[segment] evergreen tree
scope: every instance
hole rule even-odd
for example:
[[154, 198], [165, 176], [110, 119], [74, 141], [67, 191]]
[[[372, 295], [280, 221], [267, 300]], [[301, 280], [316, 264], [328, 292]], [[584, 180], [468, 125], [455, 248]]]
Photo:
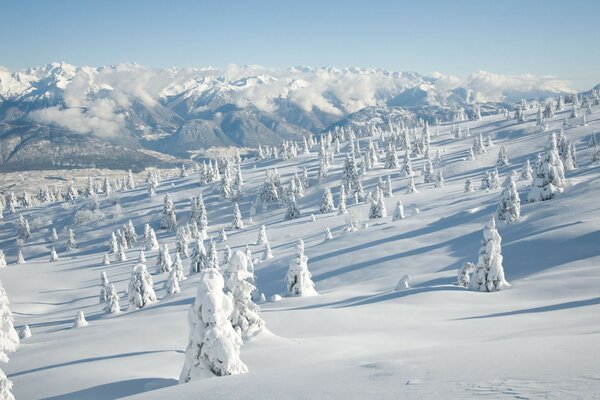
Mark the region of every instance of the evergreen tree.
[[175, 208], [174, 204], [169, 194], [166, 194], [164, 198], [163, 209], [160, 221], [160, 225], [161, 229], [165, 229], [172, 232], [176, 231], [177, 224], [177, 220]]
[[48, 261], [53, 262], [58, 261], [58, 259], [59, 259], [56, 251], [54, 247], [52, 247], [50, 255], [50, 260]]
[[308, 260], [304, 253], [304, 241], [299, 240], [296, 247], [296, 256], [291, 260], [286, 278], [287, 291], [290, 296], [308, 296], [317, 295], [314, 284], [312, 281], [312, 274], [309, 272], [307, 264]]
[[532, 179], [532, 172], [533, 172], [529, 159], [527, 159], [521, 171], [520, 175], [520, 179], [528, 181], [528, 180]]
[[138, 254], [138, 263], [146, 263], [146, 258], [145, 254], [144, 249], [140, 249], [139, 253]]
[[380, 188], [377, 188], [377, 193], [375, 198], [371, 200], [371, 203], [369, 213], [369, 219], [383, 218], [387, 216], [387, 214], [384, 201], [384, 197], [382, 192]]
[[333, 239], [333, 236], [331, 232], [329, 227], [327, 227], [325, 231], [324, 241], [328, 241]]
[[389, 169], [393, 169], [398, 168], [399, 164], [398, 157], [396, 150], [396, 149], [391, 142], [388, 146], [385, 159], [384, 168]]
[[77, 248], [77, 244], [76, 242], [74, 230], [70, 229], [68, 231], [68, 238], [66, 246], [66, 250], [69, 251], [73, 250], [73, 249]]
[[444, 180], [443, 175], [441, 170], [439, 170], [436, 176], [436, 178], [435, 187], [440, 188], [444, 186]]
[[205, 248], [202, 240], [198, 239], [196, 241], [196, 245], [193, 252], [192, 256], [192, 260], [190, 266], [190, 275], [198, 273], [208, 268], [208, 260]]
[[403, 206], [401, 200], [397, 200], [393, 215], [393, 221], [396, 221], [405, 218]]
[[189, 330], [189, 337], [185, 355], [185, 361], [179, 379], [180, 383], [212, 377], [247, 373], [248, 369], [239, 357], [242, 340], [232, 326], [228, 318], [234, 309], [231, 298], [223, 293], [224, 281], [218, 270], [209, 269], [201, 273], [195, 300], [188, 314]]
[[428, 160], [423, 163], [423, 171], [422, 169], [423, 179], [424, 183], [429, 183], [434, 182], [434, 176], [433, 165], [431, 161], [432, 160]]
[[414, 172], [412, 168], [412, 162], [411, 164], [410, 156], [406, 152], [403, 164], [401, 168], [405, 176], [409, 177], [414, 175]]
[[7, 265], [5, 256], [4, 252], [0, 249], [0, 269], [3, 268], [5, 268]]
[[407, 194], [418, 193], [418, 191], [416, 188], [414, 181], [414, 177], [411, 176], [409, 179], [406, 192]]
[[501, 146], [498, 154], [498, 158], [496, 164], [497, 167], [501, 167], [509, 165], [509, 162], [505, 146]]
[[528, 202], [545, 201], [553, 198], [556, 193], [561, 193], [565, 185], [565, 179], [562, 161], [560, 159], [557, 148], [556, 137], [553, 132], [551, 137], [544, 157], [540, 158], [537, 164], [534, 178], [529, 192], [527, 198]]
[[471, 273], [474, 271], [475, 267], [474, 263], [469, 262], [465, 262], [458, 270], [458, 279], [457, 285], [463, 287], [468, 288], [469, 286]]
[[114, 284], [109, 284], [107, 290], [107, 298], [105, 307], [104, 311], [111, 314], [115, 314], [120, 312], [120, 302], [119, 297]]
[[233, 229], [239, 230], [244, 228], [244, 225], [238, 203], [236, 202], [234, 205], [233, 211], [233, 215], [231, 227]]
[[517, 222], [520, 218], [520, 201], [515, 182], [512, 176], [509, 175], [507, 184], [503, 191], [497, 214], [499, 220], [502, 220], [509, 224]]
[[263, 244], [268, 243], [266, 229], [265, 225], [261, 225], [260, 229], [259, 229], [256, 245], [260, 245]]
[[[175, 269], [171, 269], [166, 284], [167, 292], [169, 295], [173, 295], [179, 293], [180, 291], [179, 282], [176, 276], [176, 274]], [[179, 253], [176, 254], [179, 255]]]
[[327, 213], [331, 212], [335, 210], [332, 193], [331, 194], [331, 190], [328, 186], [324, 192], [321, 202], [320, 207], [320, 212], [323, 213]]
[[469, 287], [471, 290], [492, 292], [497, 291], [508, 285], [505, 279], [504, 272], [502, 264], [503, 258], [501, 254], [501, 238], [495, 226], [495, 220], [492, 216], [492, 218], [483, 230], [483, 236], [482, 245], [479, 251], [479, 257], [473, 273], [470, 280]]
[[172, 262], [169, 251], [168, 245], [166, 242], [163, 247], [159, 251], [156, 262], [156, 273], [159, 274], [170, 271], [171, 269]]
[[142, 308], [157, 301], [155, 293], [153, 289], [153, 281], [144, 264], [138, 264], [133, 267], [128, 289], [129, 310], [133, 310]]
[[109, 254], [105, 253], [103, 257], [103, 262], [101, 263], [105, 266], [111, 265], [110, 264]]
[[469, 179], [468, 178], [465, 182], [464, 192], [467, 193], [473, 192], [474, 190], [472, 185], [472, 181]]
[[244, 340], [246, 340], [260, 332], [264, 327], [264, 322], [260, 314], [260, 309], [252, 300], [252, 294], [257, 290], [253, 282], [253, 277], [248, 270], [248, 261], [246, 255], [242, 252], [238, 250], [233, 253], [228, 265], [227, 269], [224, 274], [225, 282], [225, 293], [230, 294], [233, 301], [233, 310], [229, 318], [233, 327]]
[[17, 264], [25, 264], [26, 262], [21, 249], [18, 250], [17, 259]]
[[338, 208], [338, 215], [342, 215], [347, 214], [346, 200], [346, 196], [344, 187], [342, 184], [340, 187], [339, 197]]
[[116, 255], [116, 260], [121, 262], [126, 261], [127, 261], [127, 257], [125, 251], [125, 247], [121, 244], [119, 244], [118, 249]]
[[209, 249], [207, 259], [207, 266], [210, 270], [210, 268], [219, 269], [219, 265], [218, 254], [215, 242], [211, 240], [209, 245]]
[[294, 194], [292, 193], [288, 202], [288, 208], [286, 212], [284, 217], [286, 220], [290, 220], [294, 219], [299, 218], [301, 213], [297, 204], [297, 202]]
[[19, 240], [25, 241], [31, 237], [30, 227], [29, 226], [28, 221], [24, 218], [22, 214], [19, 214], [19, 217], [17, 223], [17, 236]]
[[52, 227], [51, 234], [50, 238], [51, 242], [55, 243], [57, 242], [59, 238], [56, 230], [55, 227]]

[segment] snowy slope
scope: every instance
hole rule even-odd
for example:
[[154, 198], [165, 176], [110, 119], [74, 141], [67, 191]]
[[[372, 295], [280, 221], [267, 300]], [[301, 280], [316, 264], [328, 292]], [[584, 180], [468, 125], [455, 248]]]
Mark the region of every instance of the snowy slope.
[[[593, 150], [588, 148], [589, 135], [600, 126], [600, 106], [594, 106], [586, 127], [573, 118], [564, 133], [577, 145], [579, 168], [567, 173], [569, 188], [554, 201], [522, 205], [522, 222], [509, 226], [499, 222], [506, 276], [512, 287], [496, 293], [471, 292], [456, 286], [456, 269], [466, 261], [476, 261], [483, 226], [496, 209], [501, 191], [463, 193], [464, 181], [471, 177], [476, 188], [484, 172], [494, 166], [499, 145], [506, 145], [511, 164], [500, 169], [501, 179], [543, 149], [551, 131], [558, 130], [569, 111], [559, 112], [545, 133], [535, 126], [535, 113], [529, 110], [526, 124], [494, 115], [469, 124], [472, 138], [454, 140], [448, 124], [440, 127], [440, 136], [432, 138], [432, 149], [442, 151], [445, 186], [439, 189], [416, 178], [418, 193], [405, 195], [406, 181], [398, 170], [391, 171], [395, 197], [386, 199], [388, 218], [366, 222], [367, 205], [349, 205], [349, 213], [357, 213], [369, 227], [346, 235], [346, 218], [332, 213], [321, 216], [317, 210], [324, 188], [331, 185], [336, 199], [344, 153], [338, 156], [326, 182], [317, 185], [315, 178], [299, 203], [303, 217], [293, 221], [283, 221], [284, 208], [271, 208], [248, 222], [248, 210], [267, 168], [277, 167], [284, 182], [305, 165], [313, 178], [319, 166], [315, 152], [289, 161], [244, 161], [245, 196], [240, 205], [247, 224], [243, 231], [229, 232], [228, 245], [242, 250], [247, 243], [258, 258], [263, 247], [254, 245], [261, 224], [265, 224], [275, 258], [257, 265], [258, 287], [268, 296], [286, 291], [283, 280], [297, 239], [303, 238], [319, 297], [289, 298], [260, 306], [269, 331], [243, 346], [241, 356], [251, 373], [177, 385], [188, 335], [186, 313], [194, 297], [197, 275], [181, 283], [182, 293], [171, 297], [164, 290], [166, 275], [152, 275], [160, 302], [144, 309], [115, 316], [106, 316], [98, 302], [100, 272], [105, 270], [122, 295], [140, 247], [128, 250], [128, 262], [114, 262], [106, 268], [101, 265], [109, 233], [131, 218], [140, 234], [144, 223], [150, 222], [157, 231], [159, 242], [174, 245], [174, 235], [157, 230], [163, 195], [171, 193], [181, 222], [189, 220], [189, 198], [202, 192], [209, 212], [210, 233], [216, 238], [219, 227], [230, 224], [232, 205], [219, 197], [217, 183], [199, 187], [196, 176], [161, 182], [156, 198], [148, 199], [145, 186], [120, 194], [121, 213], [104, 199], [100, 207], [106, 218], [91, 226], [75, 227], [80, 248], [68, 253], [59, 247], [60, 262], [49, 263], [49, 226], [67, 227], [77, 206], [57, 204], [24, 212], [32, 224], [33, 237], [22, 250], [28, 262], [17, 266], [12, 215], [1, 221], [0, 244], [10, 264], [0, 275], [12, 303], [17, 325], [29, 324], [33, 333], [3, 368], [14, 383], [16, 399], [111, 399], [128, 397], [138, 399], [248, 399], [473, 398], [591, 398], [600, 392], [600, 373], [596, 356], [600, 353], [600, 247], [600, 208], [594, 200], [600, 196], [600, 165], [590, 163]], [[479, 131], [492, 138], [496, 146], [474, 161], [465, 161], [468, 149]], [[391, 173], [380, 166], [363, 177], [364, 191], [373, 190], [379, 177]], [[391, 214], [397, 198], [403, 201], [407, 219], [391, 222]], [[91, 326], [80, 329], [70, 329], [77, 311], [84, 310]], [[409, 273], [411, 289], [394, 292], [395, 283]], [[530, 184], [519, 180], [518, 187], [523, 201]], [[325, 227], [330, 227], [335, 239], [323, 243]], [[147, 252], [149, 270], [153, 272], [156, 254]], [[413, 160], [414, 171], [420, 171], [422, 160]], [[60, 231], [62, 247], [67, 233]]]

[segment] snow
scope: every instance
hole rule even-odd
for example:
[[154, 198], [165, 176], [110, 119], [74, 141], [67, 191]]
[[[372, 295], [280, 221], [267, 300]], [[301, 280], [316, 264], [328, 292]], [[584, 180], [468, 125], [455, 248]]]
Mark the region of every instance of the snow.
[[[110, 199], [99, 199], [104, 219], [76, 228], [77, 248], [63, 253], [72, 216], [83, 199], [24, 210], [22, 214], [31, 223], [31, 237], [21, 248], [27, 264], [17, 265], [16, 213], [0, 221], [0, 247], [5, 253], [8, 266], [0, 270], [0, 278], [10, 300], [16, 327], [28, 325], [32, 333], [1, 367], [12, 382], [16, 399], [197, 399], [288, 399], [311, 398], [346, 399], [449, 398], [591, 398], [600, 392], [600, 375], [597, 356], [600, 352], [600, 301], [598, 290], [600, 271], [600, 209], [593, 199], [600, 197], [600, 165], [590, 163], [595, 150], [587, 146], [591, 133], [600, 127], [600, 106], [593, 106], [585, 127], [571, 120], [564, 133], [577, 147], [578, 169], [565, 172], [565, 190], [546, 202], [525, 203], [531, 181], [515, 181], [521, 200], [521, 220], [510, 225], [498, 220], [495, 225], [502, 239], [502, 263], [509, 286], [493, 293], [471, 291], [456, 285], [457, 271], [465, 262], [477, 262], [483, 228], [497, 209], [502, 189], [464, 193], [466, 178], [476, 182], [496, 164], [497, 150], [466, 160], [474, 136], [491, 137], [496, 147], [505, 146], [512, 164], [498, 168], [501, 180], [513, 169], [520, 171], [526, 159], [534, 160], [571, 110], [567, 107], [550, 120], [548, 133], [536, 127], [536, 110], [525, 110], [527, 122], [521, 124], [498, 115], [467, 123], [472, 137], [455, 140], [449, 123], [438, 127], [441, 135], [431, 137], [432, 153], [441, 150], [444, 187], [422, 183], [422, 176], [414, 176], [417, 192], [406, 194], [408, 180], [399, 169], [383, 169], [384, 146], [380, 146], [380, 163], [361, 178], [366, 191], [375, 191], [380, 177], [391, 175], [394, 197], [382, 198], [388, 211], [401, 199], [406, 218], [392, 223], [392, 215], [367, 221], [369, 204], [355, 205], [349, 196], [347, 210], [361, 217], [356, 232], [346, 233], [347, 215], [318, 213], [325, 187], [339, 187], [347, 142], [343, 142], [324, 181], [318, 183], [316, 149], [288, 161], [242, 161], [245, 195], [238, 203], [244, 222], [267, 170], [276, 167], [285, 183], [304, 166], [308, 169], [312, 184], [297, 201], [303, 214], [295, 220], [284, 220], [285, 208], [270, 204], [241, 229], [228, 232], [227, 246], [234, 250], [262, 252], [265, 245], [255, 245], [261, 225], [265, 225], [274, 257], [255, 264], [256, 287], [273, 301], [259, 305], [267, 330], [242, 345], [240, 357], [250, 373], [176, 384], [184, 362], [189, 330], [187, 317], [203, 274], [194, 274], [179, 283], [181, 292], [174, 296], [167, 295], [167, 274], [151, 275], [156, 298], [149, 293], [144, 308], [128, 310], [126, 291], [142, 242], [126, 249], [127, 261], [118, 261], [110, 254], [111, 265], [101, 265], [111, 233], [131, 219], [138, 233], [149, 222], [162, 246], [175, 244], [175, 233], [159, 229], [164, 197], [169, 192], [177, 211], [178, 225], [189, 221], [190, 198], [202, 194], [208, 213], [208, 237], [217, 237], [220, 227], [231, 223], [232, 203], [219, 196], [219, 181], [199, 187], [197, 174], [159, 182], [156, 196], [149, 199], [145, 183], [120, 194], [121, 213], [114, 213]], [[303, 238], [309, 268], [319, 296], [287, 298], [284, 279], [298, 240]], [[121, 313], [106, 313], [106, 304], [98, 304], [99, 274], [105, 269], [121, 300]], [[90, 326], [71, 330], [76, 313], [83, 310]], [[410, 275], [410, 288], [394, 291], [400, 276]], [[147, 251], [147, 265], [155, 266], [158, 251]], [[49, 242], [51, 226], [58, 228], [59, 243]], [[59, 261], [48, 262], [52, 245], [58, 249]], [[421, 171], [422, 157], [412, 158], [414, 171]], [[327, 227], [332, 233], [332, 240], [322, 240]], [[182, 258], [187, 273], [191, 258]], [[216, 247], [221, 257], [225, 242]], [[359, 139], [363, 151], [368, 139]]]

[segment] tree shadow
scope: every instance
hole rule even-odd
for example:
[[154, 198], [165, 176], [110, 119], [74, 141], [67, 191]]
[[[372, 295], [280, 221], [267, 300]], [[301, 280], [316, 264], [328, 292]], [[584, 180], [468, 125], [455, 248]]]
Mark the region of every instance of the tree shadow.
[[143, 351], [102, 356], [79, 359], [45, 366], [22, 371], [16, 372], [8, 376], [11, 378], [32, 373], [68, 366], [100, 361], [107, 360], [124, 358], [156, 353], [166, 353], [168, 352], [185, 353], [181, 350], [157, 350], [155, 351]]
[[590, 298], [591, 299], [573, 301], [537, 307], [490, 314], [478, 316], [459, 318], [454, 320], [468, 320], [500, 317], [516, 315], [539, 313], [569, 309], [586, 306], [596, 305], [600, 304], [600, 297]]
[[176, 379], [156, 378], [140, 378], [126, 380], [99, 385], [73, 392], [45, 398], [43, 400], [77, 400], [81, 399], [92, 400], [110, 400], [117, 399], [149, 391], [176, 385], [178, 381]]

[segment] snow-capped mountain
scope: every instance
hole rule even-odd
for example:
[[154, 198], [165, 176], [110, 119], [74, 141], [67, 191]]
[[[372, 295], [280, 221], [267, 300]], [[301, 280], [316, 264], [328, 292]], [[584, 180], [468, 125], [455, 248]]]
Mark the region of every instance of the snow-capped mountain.
[[[0, 113], [2, 154], [0, 169], [22, 169], [29, 161], [29, 154], [37, 149], [47, 149], [36, 158], [35, 166], [72, 165], [66, 154], [78, 152], [83, 147], [101, 145], [110, 150], [120, 149], [124, 156], [121, 166], [127, 167], [127, 158], [139, 160], [144, 148], [186, 157], [189, 151], [229, 145], [255, 147], [259, 144], [276, 144], [286, 139], [298, 139], [310, 133], [318, 133], [354, 113], [374, 107], [394, 107], [410, 111], [419, 117], [449, 119], [456, 108], [468, 107], [475, 102], [513, 101], [521, 97], [548, 96], [567, 89], [561, 81], [522, 77], [510, 80], [487, 73], [477, 73], [464, 82], [439, 75], [430, 77], [410, 72], [391, 72], [378, 69], [297, 67], [281, 70], [251, 65], [221, 69], [211, 68], [155, 69], [133, 64], [98, 67], [79, 67], [64, 63], [53, 63], [45, 66], [12, 72], [0, 68]], [[101, 164], [106, 156], [98, 146], [86, 161], [91, 164]]]

